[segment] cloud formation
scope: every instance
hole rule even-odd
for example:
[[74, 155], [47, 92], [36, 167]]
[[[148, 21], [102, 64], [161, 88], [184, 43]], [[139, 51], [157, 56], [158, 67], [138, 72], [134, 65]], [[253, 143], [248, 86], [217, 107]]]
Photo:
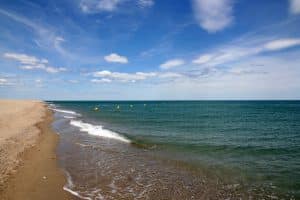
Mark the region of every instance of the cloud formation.
[[113, 72], [105, 70], [103, 71], [98, 71], [93, 73], [93, 76], [102, 79], [93, 79], [92, 82], [110, 82], [114, 81], [125, 82], [135, 82], [140, 80], [144, 80], [151, 77], [155, 77], [156, 75], [156, 73], [151, 72], [147, 73], [141, 72], [131, 73]]
[[231, 24], [234, 18], [233, 15], [233, 1], [231, 0], [193, 0], [193, 4], [192, 2], [195, 17], [201, 27], [207, 31], [211, 33], [212, 33], [223, 30]]
[[224, 77], [232, 78], [238, 76], [248, 77], [253, 76], [268, 76], [270, 71], [264, 70], [264, 65], [253, 65], [241, 66], [237, 63], [245, 63], [249, 60], [259, 56], [263, 53], [277, 51], [300, 45], [300, 38], [282, 38], [270, 40], [270, 38], [242, 37], [237, 39], [237, 40], [202, 54], [198, 57], [191, 61], [192, 65], [187, 68], [180, 68], [176, 69], [176, 72], [170, 71], [173, 68], [184, 64], [186, 62], [181, 59], [175, 59], [169, 60], [159, 66], [165, 71], [147, 72], [149, 73], [137, 72], [133, 73], [113, 72], [107, 70], [95, 72], [91, 75], [95, 76], [90, 82], [99, 83], [124, 82], [129, 82], [144, 81], [150, 79], [154, 83], [160, 84], [192, 82], [199, 83], [211, 78]]
[[300, 14], [300, 0], [290, 0], [290, 12], [293, 14]]
[[300, 45], [300, 39], [296, 38], [297, 39], [293, 38], [287, 38], [283, 39], [280, 39], [269, 42], [266, 44], [265, 45], [265, 49], [267, 50], [274, 51], [283, 49], [288, 48], [295, 46]]
[[[245, 58], [262, 53], [267, 52], [283, 50], [289, 48], [300, 45], [300, 38], [283, 38], [281, 39], [277, 39], [269, 41], [270, 40], [258, 41], [251, 41], [251, 39], [247, 39], [247, 44], [243, 44], [242, 42], [235, 44], [226, 45], [214, 50], [210, 53], [207, 53], [200, 55], [191, 62], [198, 65], [203, 65], [213, 67], [231, 62], [235, 61], [239, 61], [240, 59]], [[248, 43], [253, 43], [249, 45]]]
[[117, 9], [117, 7], [121, 2], [121, 0], [81, 0], [79, 6], [83, 13], [88, 13], [105, 12], [111, 12]]
[[171, 68], [183, 65], [185, 63], [184, 60], [180, 59], [171, 59], [173, 60], [169, 60], [164, 63], [160, 65], [160, 68], [165, 70], [167, 69], [171, 69]]
[[192, 61], [194, 64], [204, 64], [208, 62], [213, 59], [213, 55], [211, 54], [203, 54], [205, 55], [200, 55], [199, 57]]
[[152, 7], [154, 4], [154, 0], [138, 0], [138, 5], [142, 8]]
[[129, 3], [136, 3], [139, 7], [140, 8], [148, 8], [153, 6], [154, 4], [154, 0], [126, 0], [128, 1], [120, 0], [81, 0], [79, 4], [79, 7], [83, 13], [89, 14], [105, 12], [109, 12], [110, 13], [116, 11], [122, 4]]
[[64, 55], [68, 54], [65, 49], [61, 46], [61, 44], [64, 40], [63, 38], [57, 35], [56, 36], [56, 31], [54, 30], [48, 25], [47, 26], [36, 23], [32, 20], [23, 16], [16, 14], [13, 12], [7, 11], [0, 8], [0, 14], [5, 16], [23, 25], [28, 27], [34, 31], [34, 32], [38, 37], [38, 38], [34, 40], [37, 46], [41, 47], [45, 47], [49, 48], [49, 47], [53, 48], [59, 52], [59, 53]]
[[3, 87], [6, 86], [12, 86], [16, 85], [16, 80], [12, 77], [4, 77], [6, 76], [2, 77], [1, 76], [0, 74], [0, 87], [3, 86]]
[[60, 67], [56, 67], [50, 66], [47, 59], [39, 59], [33, 56], [31, 56], [24, 54], [10, 53], [6, 53], [2, 56], [5, 58], [17, 61], [21, 64], [20, 68], [26, 70], [34, 70], [36, 69], [43, 70], [49, 73], [56, 73], [66, 71], [66, 68]]
[[8, 81], [6, 80], [8, 79], [0, 78], [0, 87], [2, 85], [6, 85]]
[[91, 82], [96, 83], [109, 83], [113, 81], [111, 79], [103, 78], [101, 79], [92, 79]]
[[119, 55], [115, 53], [113, 53], [104, 57], [105, 61], [115, 63], [120, 63], [124, 64], [128, 63], [128, 61], [127, 57]]

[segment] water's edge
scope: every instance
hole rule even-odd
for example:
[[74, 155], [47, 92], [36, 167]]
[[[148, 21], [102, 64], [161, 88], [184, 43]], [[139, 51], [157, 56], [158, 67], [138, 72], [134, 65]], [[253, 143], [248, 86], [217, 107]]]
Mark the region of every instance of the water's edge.
[[[229, 169], [220, 169], [218, 165], [209, 170], [206, 169], [213, 167], [203, 165], [203, 168], [199, 167], [199, 162], [194, 163], [190, 162], [187, 164], [185, 159], [177, 160], [178, 155], [174, 154], [171, 146], [164, 150], [160, 148], [165, 148], [165, 144], [148, 143], [147, 140], [143, 140], [119, 133], [102, 125], [97, 121], [82, 117], [82, 113], [78, 113], [73, 110], [62, 109], [50, 104], [58, 117], [57, 118], [56, 124], [65, 123], [63, 129], [72, 129], [63, 134], [67, 135], [71, 132], [78, 132], [79, 136], [72, 136], [72, 140], [76, 140], [70, 149], [77, 151], [86, 156], [87, 149], [91, 149], [91, 155], [98, 153], [103, 154], [103, 156], [113, 160], [126, 159], [130, 162], [133, 156], [136, 160], [141, 156], [141, 160], [126, 164], [126, 167], [130, 167], [144, 165], [150, 161], [148, 159], [146, 162], [144, 157], [148, 157], [160, 167], [175, 170], [173, 171], [179, 174], [173, 177], [168, 181], [176, 181], [181, 176], [186, 176], [186, 175], [200, 172], [201, 177], [197, 182], [206, 181], [207, 178], [216, 180], [207, 182], [205, 187], [199, 183], [195, 183], [196, 180], [191, 178], [185, 182], [187, 185], [193, 182], [193, 187], [203, 187], [208, 190], [212, 190], [211, 188], [214, 181], [219, 182], [220, 186], [216, 187], [218, 191], [209, 191], [212, 197], [225, 197], [225, 191], [230, 193], [232, 197], [251, 197], [259, 195], [255, 197], [267, 197], [272, 198], [283, 197], [291, 200], [295, 194], [290, 194], [280, 191], [280, 188], [271, 182], [267, 185], [253, 185], [248, 177], [240, 177], [231, 181], [230, 179], [237, 174], [235, 168]], [[140, 188], [131, 188], [131, 191], [123, 191], [122, 187], [113, 186], [118, 180], [114, 180], [109, 183], [109, 188], [115, 188], [108, 192], [104, 186], [99, 186], [101, 188], [93, 189], [92, 194], [85, 195], [83, 191], [76, 191], [71, 174], [64, 165], [68, 179], [68, 183], [63, 189], [80, 198], [87, 199], [92, 199], [96, 196], [99, 198], [116, 197], [118, 192], [125, 196], [129, 193], [135, 193], [132, 191], [137, 190], [134, 197], [137, 198], [139, 194], [143, 193], [149, 196], [153, 195], [150, 190], [140, 191]], [[190, 188], [190, 190], [186, 190], [182, 189], [182, 196], [190, 199], [195, 188]], [[97, 157], [98, 161], [94, 161], [84, 158], [86, 163], [87, 161], [99, 166], [99, 162], [105, 162], [104, 158]], [[231, 150], [224, 146], [223, 149], [213, 151], [223, 151], [229, 153]], [[105, 141], [95, 141], [95, 137], [105, 138]], [[108, 169], [118, 168], [121, 166], [114, 166], [112, 162]], [[67, 158], [60, 162], [67, 166]], [[159, 169], [157, 173], [162, 173], [165, 169]], [[157, 170], [152, 166], [148, 171]], [[180, 153], [179, 157], [189, 155]], [[86, 139], [86, 132], [91, 136]], [[148, 172], [141, 170], [141, 173], [147, 174]], [[129, 155], [123, 155], [125, 150]], [[151, 181], [140, 179], [148, 183]], [[180, 148], [186, 148], [182, 144]], [[156, 157], [159, 161], [153, 161]], [[110, 179], [105, 176], [102, 179]], [[179, 151], [183, 152], [186, 150], [182, 149]], [[159, 194], [163, 196], [168, 196], [165, 194]], [[125, 147], [122, 150], [119, 146]], [[120, 155], [116, 157], [118, 151]], [[203, 173], [207, 177], [203, 178]], [[152, 185], [157, 185], [157, 183], [152, 183]], [[190, 144], [189, 151], [192, 148]], [[80, 147], [80, 150], [76, 149], [77, 147]], [[187, 170], [190, 172], [181, 172]], [[234, 150], [239, 151], [236, 147]], [[111, 151], [115, 151], [112, 155]], [[171, 158], [175, 155], [175, 159]], [[134, 184], [138, 183], [138, 179]], [[263, 191], [259, 191], [260, 187]], [[87, 173], [92, 172], [87, 170]], [[166, 186], [170, 183], [165, 183]], [[115, 176], [119, 174], [112, 174]], [[184, 183], [177, 183], [180, 185]], [[171, 164], [173, 167], [168, 166]], [[218, 177], [220, 175], [223, 177]]]

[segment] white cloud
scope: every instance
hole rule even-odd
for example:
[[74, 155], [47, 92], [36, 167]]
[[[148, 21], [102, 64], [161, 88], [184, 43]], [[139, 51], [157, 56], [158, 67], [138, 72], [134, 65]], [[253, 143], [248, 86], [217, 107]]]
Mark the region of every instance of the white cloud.
[[8, 17], [13, 20], [29, 27], [30, 27], [36, 31], [41, 34], [43, 33], [47, 33], [50, 31], [34, 23], [30, 20], [29, 20], [26, 18], [15, 14], [2, 9], [0, 9], [0, 14], [5, 15], [7, 17]]
[[34, 20], [31, 20], [21, 15], [18, 15], [14, 13], [0, 8], [0, 14], [5, 16], [16, 22], [21, 24], [33, 30], [34, 33], [38, 36], [34, 41], [39, 47], [46, 48], [54, 48], [58, 52], [64, 55], [68, 55], [70, 57], [71, 54], [68, 52], [60, 45], [64, 40], [62, 37], [56, 35], [56, 33], [55, 28], [54, 28], [47, 24], [36, 23]]
[[104, 77], [109, 76], [113, 73], [112, 72], [105, 70], [101, 71], [99, 71], [94, 73], [94, 76], [99, 77]]
[[120, 3], [120, 0], [100, 0], [99, 2], [98, 0], [98, 4], [97, 8], [101, 10], [108, 11], [112, 11], [116, 9], [118, 4]]
[[295, 46], [300, 45], [300, 38], [285, 38], [283, 39], [277, 39], [270, 41], [267, 39], [258, 42], [254, 40], [248, 39], [247, 40], [246, 44], [242, 42], [239, 43], [222, 46], [216, 49], [211, 52], [201, 55], [197, 58], [192, 61], [194, 64], [201, 65], [210, 66], [214, 67], [220, 65], [235, 61], [239, 61], [244, 58], [246, 58], [265, 52], [276, 51], [281, 50]]
[[204, 64], [210, 61], [211, 59], [212, 61], [213, 55], [209, 54], [203, 54], [205, 55], [200, 55], [197, 59], [193, 60], [193, 63], [198, 64]]
[[293, 14], [300, 14], [300, 0], [290, 0], [290, 12]]
[[183, 75], [178, 73], [171, 72], [167, 72], [165, 73], [161, 73], [157, 75], [161, 78], [168, 79], [172, 79], [179, 78], [183, 77]]
[[154, 5], [154, 0], [138, 0], [138, 5], [142, 8], [150, 7]]
[[201, 65], [210, 66], [214, 67], [222, 64], [241, 59], [241, 58], [253, 55], [260, 51], [260, 49], [243, 47], [232, 46], [225, 48], [221, 48], [209, 54], [200, 55], [199, 57], [192, 61], [194, 64]]
[[[10, 53], [6, 53], [5, 52], [4, 57], [7, 58], [19, 61], [21, 64], [28, 65], [35, 65], [39, 63], [41, 63], [40, 60], [33, 56], [29, 56], [25, 54], [20, 54]], [[45, 62], [44, 58], [43, 60], [43, 64]]]
[[60, 36], [55, 36], [57, 37], [54, 37], [53, 41], [53, 45], [57, 52], [58, 52], [62, 55], [67, 56], [67, 57], [72, 58], [72, 57], [71, 53], [70, 53], [63, 48], [62, 43], [66, 41], [65, 40], [64, 38]]
[[7, 84], [8, 81], [6, 80], [8, 79], [0, 78], [0, 85], [4, 85]]
[[184, 60], [180, 59], [171, 59], [173, 60], [169, 60], [164, 63], [160, 65], [160, 68], [165, 70], [168, 69], [179, 66], [183, 65], [185, 63]]
[[103, 78], [101, 79], [92, 79], [91, 82], [96, 83], [109, 83], [113, 81], [111, 79]]
[[106, 12], [111, 12], [117, 9], [117, 8], [122, 1], [120, 0], [82, 0], [79, 5], [81, 10], [85, 13], [89, 13]]
[[139, 81], [144, 81], [150, 79], [155, 82], [158, 83], [163, 81], [164, 82], [172, 81], [186, 78], [187, 76], [181, 73], [173, 72], [136, 72], [132, 73], [114, 72], [113, 72], [105, 70], [101, 71], [97, 71], [93, 73], [92, 74], [93, 78], [94, 76], [95, 78], [91, 80], [91, 82], [98, 83], [123, 82], [121, 83], [127, 82], [131, 82], [133, 83]]
[[28, 70], [39, 69], [43, 68], [45, 66], [43, 65], [44, 66], [34, 65], [36, 66], [28, 65], [24, 65], [20, 66], [20, 69]]
[[45, 71], [51, 73], [55, 73], [67, 71], [67, 69], [62, 67], [57, 68], [53, 67], [48, 67], [44, 68]]
[[16, 85], [16, 82], [12, 79], [11, 78], [7, 79], [6, 77], [0, 77], [0, 87], [3, 86], [11, 86]]
[[232, 22], [234, 17], [233, 16], [232, 12], [233, 8], [233, 1], [231, 0], [193, 0], [193, 8], [195, 17], [199, 24], [202, 28], [209, 32], [216, 32], [224, 29], [229, 26]]
[[48, 65], [48, 60], [46, 59], [39, 59], [33, 56], [25, 55], [27, 54], [9, 53], [5, 53], [3, 56], [8, 59], [14, 60], [19, 62], [21, 64], [20, 68], [26, 70], [33, 70], [38, 69], [43, 70], [49, 73], [56, 73], [65, 71], [68, 69], [61, 67], [53, 67]]
[[287, 39], [282, 39], [276, 40], [269, 42], [266, 44], [265, 43], [265, 47], [267, 50], [274, 51], [279, 50], [292, 47], [295, 46], [300, 45], [300, 39], [286, 38]]
[[154, 0], [109, 0], [81, 0], [79, 6], [82, 12], [89, 14], [104, 12], [113, 12], [119, 9], [119, 7], [123, 4], [131, 5], [133, 4], [128, 4], [128, 2], [136, 2], [137, 4], [141, 9], [145, 8], [149, 8], [153, 6], [154, 4]]
[[[102, 80], [103, 82], [103, 79], [107, 79], [106, 81], [107, 83], [107, 80], [125, 82], [133, 82], [141, 80], [144, 80], [151, 77], [155, 77], [156, 75], [156, 73], [151, 72], [147, 73], [141, 72], [131, 73], [113, 72], [112, 72], [105, 70], [103, 71], [98, 71], [93, 73], [93, 76], [98, 78], [102, 78]], [[92, 81], [95, 82], [96, 80]]]
[[[173, 73], [166, 73], [162, 71], [156, 72], [157, 76], [150, 79], [145, 83], [133, 84], [129, 87], [124, 87], [120, 90], [119, 85], [114, 84], [109, 87], [102, 87], [103, 92], [99, 96], [109, 99], [123, 98], [132, 99], [196, 99], [266, 99], [299, 98], [300, 82], [299, 55], [298, 51], [279, 54], [275, 56], [267, 54], [259, 56], [254, 56], [249, 59], [245, 59], [240, 62], [230, 64], [225, 68], [219, 68], [208, 75], [204, 75], [198, 72], [202, 69], [192, 70], [186, 68], [182, 68], [184, 71]], [[111, 74], [106, 72], [100, 74]], [[108, 91], [106, 95], [104, 88]], [[140, 95], [143, 88], [143, 95]], [[115, 80], [111, 79], [113, 83]]]
[[128, 61], [127, 57], [118, 55], [119, 54], [113, 53], [112, 54], [105, 56], [104, 59], [108, 62], [120, 63], [124, 64], [128, 63]]

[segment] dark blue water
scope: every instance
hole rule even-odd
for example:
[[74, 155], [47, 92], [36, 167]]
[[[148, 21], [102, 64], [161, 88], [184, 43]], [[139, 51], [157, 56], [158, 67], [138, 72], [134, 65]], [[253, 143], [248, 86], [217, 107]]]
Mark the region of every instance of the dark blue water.
[[81, 101], [71, 102], [51, 102], [63, 109], [75, 111], [81, 114], [80, 121], [95, 125], [100, 125], [105, 129], [112, 131], [129, 140], [135, 148], [149, 149], [155, 151], [161, 159], [183, 162], [195, 168], [204, 168], [220, 177], [225, 174], [233, 179], [237, 179], [247, 185], [260, 185], [264, 187], [273, 189], [272, 195], [279, 195], [291, 197], [300, 197], [300, 101], [148, 101], [144, 102], [138, 101], [96, 102], [92, 101], [86, 102]]

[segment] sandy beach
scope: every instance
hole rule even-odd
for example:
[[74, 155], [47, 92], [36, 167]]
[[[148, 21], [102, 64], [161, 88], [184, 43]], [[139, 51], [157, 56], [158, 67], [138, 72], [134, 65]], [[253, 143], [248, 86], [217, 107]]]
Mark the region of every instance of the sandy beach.
[[4, 100], [0, 100], [0, 188], [0, 199], [28, 199], [32, 200], [39, 199], [74, 199], [71, 195], [62, 189], [66, 181], [63, 172], [58, 168], [55, 151], [59, 136], [51, 130], [52, 113], [43, 102], [37, 101], [26, 101]]

